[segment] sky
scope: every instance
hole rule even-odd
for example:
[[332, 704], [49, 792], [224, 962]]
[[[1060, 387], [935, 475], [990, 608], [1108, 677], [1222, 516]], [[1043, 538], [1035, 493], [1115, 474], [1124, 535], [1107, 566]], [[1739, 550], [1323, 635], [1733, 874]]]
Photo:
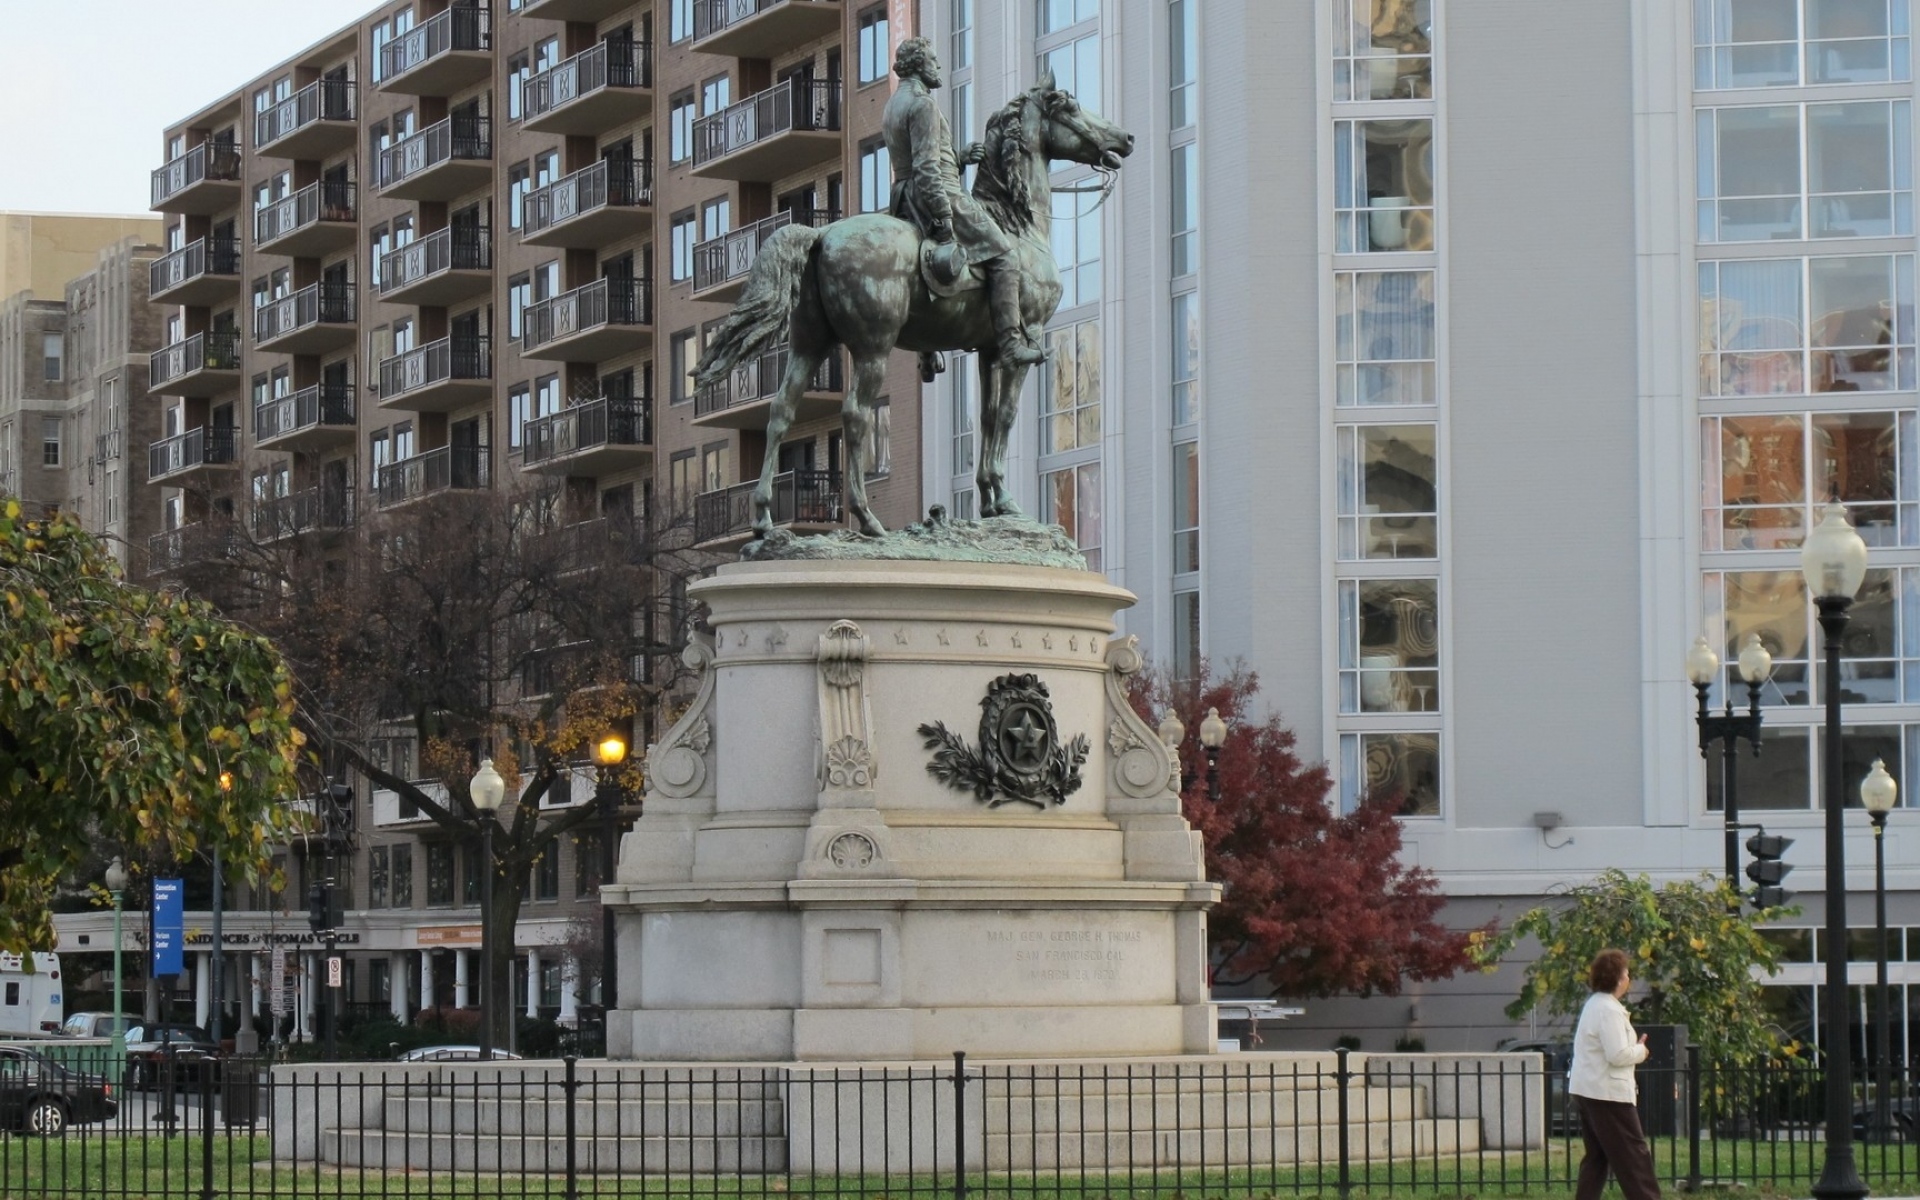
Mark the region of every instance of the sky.
[[7, 48], [8, 68], [0, 73], [0, 161], [11, 165], [0, 176], [0, 210], [146, 214], [151, 170], [163, 164], [163, 129], [373, 9], [378, 0], [0, 0], [0, 24]]

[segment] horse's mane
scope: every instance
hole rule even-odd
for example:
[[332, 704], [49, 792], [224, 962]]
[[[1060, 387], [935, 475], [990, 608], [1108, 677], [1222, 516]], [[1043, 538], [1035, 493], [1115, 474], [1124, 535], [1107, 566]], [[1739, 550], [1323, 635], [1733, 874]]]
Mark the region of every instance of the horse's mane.
[[1006, 232], [1016, 236], [1023, 235], [1033, 230], [1036, 220], [1031, 192], [1030, 160], [1036, 151], [1026, 124], [1028, 107], [1039, 102], [1031, 92], [1023, 92], [988, 117], [985, 134], [986, 159], [977, 172], [973, 192], [974, 197]]

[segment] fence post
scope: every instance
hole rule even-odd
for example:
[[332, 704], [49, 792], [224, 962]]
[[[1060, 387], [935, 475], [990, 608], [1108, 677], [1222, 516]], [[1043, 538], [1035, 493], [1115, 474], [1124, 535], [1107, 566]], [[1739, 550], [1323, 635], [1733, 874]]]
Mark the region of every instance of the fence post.
[[202, 1200], [216, 1200], [218, 1194], [214, 1182], [214, 1124], [213, 1075], [219, 1060], [210, 1054], [199, 1059], [201, 1089], [202, 1151], [202, 1171], [203, 1177]]
[[1344, 1199], [1351, 1194], [1349, 1124], [1349, 1084], [1352, 1077], [1349, 1065], [1349, 1048], [1342, 1046], [1336, 1048], [1336, 1081], [1337, 1087], [1336, 1106], [1338, 1125], [1337, 1143], [1338, 1149], [1338, 1171], [1337, 1192]]
[[953, 1200], [964, 1200], [967, 1193], [964, 1143], [965, 1139], [965, 1127], [964, 1112], [966, 1077], [965, 1070], [965, 1051], [955, 1051], [952, 1080], [954, 1093], [954, 1169]]
[[1700, 1081], [1700, 1048], [1696, 1043], [1686, 1046], [1686, 1082], [1689, 1131], [1688, 1172], [1685, 1190], [1698, 1193], [1702, 1185], [1701, 1160], [1701, 1121], [1702, 1111]]
[[577, 1056], [570, 1054], [564, 1057], [564, 1076], [563, 1089], [565, 1096], [565, 1165], [566, 1177], [564, 1196], [567, 1200], [578, 1200], [576, 1145], [576, 1114], [575, 1099], [579, 1085], [577, 1078]]

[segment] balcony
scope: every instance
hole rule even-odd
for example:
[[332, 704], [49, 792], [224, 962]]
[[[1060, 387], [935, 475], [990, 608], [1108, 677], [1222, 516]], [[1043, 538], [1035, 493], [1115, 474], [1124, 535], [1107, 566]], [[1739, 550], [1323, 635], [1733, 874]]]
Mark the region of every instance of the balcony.
[[218, 395], [235, 387], [239, 379], [240, 333], [234, 330], [218, 330], [194, 335], [150, 354], [148, 391], [153, 393], [191, 397], [208, 397]]
[[375, 497], [378, 507], [385, 509], [427, 496], [454, 490], [484, 489], [489, 486], [490, 467], [487, 446], [445, 446], [378, 468], [375, 480]]
[[836, 0], [694, 0], [694, 47], [698, 52], [742, 58], [775, 58], [791, 48], [840, 31], [843, 6]]
[[769, 183], [826, 161], [837, 161], [842, 154], [840, 80], [812, 80], [796, 77], [694, 122], [692, 175], [703, 178]]
[[193, 215], [209, 215], [237, 205], [242, 197], [241, 158], [238, 144], [229, 140], [198, 144], [151, 174], [151, 207], [154, 211]]
[[651, 164], [642, 160], [603, 161], [528, 193], [524, 200], [521, 236], [522, 244], [546, 247], [595, 249], [619, 239], [647, 232], [651, 226], [652, 185]]
[[623, 353], [647, 349], [652, 340], [649, 280], [622, 278], [601, 280], [531, 306], [525, 310], [521, 357], [576, 362], [599, 362]]
[[629, 7], [632, 0], [523, 0], [522, 13], [524, 17], [558, 21], [598, 22]]
[[[782, 384], [790, 362], [790, 352], [784, 347], [738, 365], [727, 378], [699, 389], [695, 397], [694, 424], [706, 427], [745, 429], [765, 429], [769, 409]], [[794, 420], [800, 422], [837, 413], [841, 407], [845, 389], [843, 359], [837, 351], [823, 361], [800, 400]]]
[[256, 501], [249, 516], [251, 530], [255, 541], [268, 542], [315, 531], [342, 530], [352, 527], [354, 516], [354, 496], [351, 490], [325, 489], [317, 486], [298, 493]]
[[344, 384], [321, 384], [311, 386], [256, 406], [254, 412], [254, 440], [257, 449], [302, 452], [323, 451], [338, 446], [352, 446], [356, 433], [353, 388]]
[[651, 405], [647, 398], [602, 398], [527, 422], [524, 428], [522, 465], [525, 470], [560, 476], [596, 477], [630, 467], [643, 466], [652, 458]]
[[[378, 787], [371, 792], [371, 807], [373, 823], [377, 828], [397, 825], [432, 824], [431, 818], [409, 799], [403, 801], [398, 792]], [[410, 781], [431, 799], [442, 804], [447, 803], [447, 791], [444, 782], [430, 779], [416, 779]]]
[[642, 41], [602, 42], [528, 79], [522, 89], [523, 128], [532, 132], [577, 135], [595, 135], [644, 116], [651, 110], [650, 46]]
[[492, 393], [490, 353], [488, 338], [449, 338], [422, 346], [383, 361], [379, 368], [380, 406], [384, 408], [418, 412], [446, 412], [489, 398]]
[[316, 160], [353, 146], [356, 140], [354, 83], [344, 79], [320, 79], [266, 110], [256, 113], [253, 145], [258, 155], [289, 159]]
[[383, 198], [409, 200], [446, 201], [487, 185], [492, 177], [490, 130], [488, 118], [463, 116], [447, 118], [389, 146], [380, 156], [377, 189]]
[[150, 263], [150, 300], [157, 303], [204, 306], [235, 298], [239, 287], [240, 245], [237, 238], [201, 238]]
[[839, 218], [838, 210], [785, 210], [718, 237], [697, 243], [694, 248], [692, 299], [731, 302], [741, 293], [760, 247], [775, 230], [796, 222], [819, 228]]
[[264, 305], [254, 310], [254, 343], [257, 350], [279, 353], [318, 354], [353, 344], [355, 336], [354, 290], [348, 283], [323, 281]]
[[[775, 476], [773, 494], [773, 518], [775, 525], [802, 533], [825, 532], [842, 526], [844, 513], [841, 476], [838, 471], [789, 471]], [[752, 498], [756, 483], [746, 482], [695, 497], [695, 543], [710, 548], [741, 544], [750, 537], [754, 518]]]
[[232, 558], [234, 548], [232, 528], [224, 522], [217, 524], [193, 523], [153, 535], [149, 540], [149, 573], [159, 574], [180, 569], [193, 564]]
[[445, 96], [487, 78], [491, 70], [490, 11], [476, 4], [459, 3], [388, 42], [381, 50], [381, 90], [397, 94]]
[[354, 184], [344, 180], [323, 180], [307, 186], [256, 212], [254, 221], [255, 247], [257, 251], [295, 257], [318, 257], [353, 244], [357, 236]]
[[182, 477], [207, 468], [232, 468], [236, 462], [237, 430], [231, 426], [205, 426], [152, 443], [149, 450], [148, 482], [155, 483], [170, 480], [179, 483]]
[[490, 232], [485, 226], [449, 226], [387, 253], [381, 260], [379, 272], [380, 299], [392, 303], [443, 306], [486, 292], [491, 284]]

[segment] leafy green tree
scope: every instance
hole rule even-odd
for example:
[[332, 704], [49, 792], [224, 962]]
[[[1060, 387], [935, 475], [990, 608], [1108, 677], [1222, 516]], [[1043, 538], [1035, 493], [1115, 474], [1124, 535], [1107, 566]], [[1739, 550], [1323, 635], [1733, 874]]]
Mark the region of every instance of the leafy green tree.
[[[18, 499], [0, 499], [0, 776], [7, 794], [0, 806], [0, 948], [19, 950], [52, 946], [51, 903], [57, 878], [98, 844], [119, 846], [133, 859], [171, 862], [211, 847], [250, 875], [266, 868], [268, 844], [286, 833], [283, 798], [294, 794], [303, 738], [294, 728], [290, 675], [271, 643], [222, 618], [205, 602], [153, 592], [127, 583], [105, 547], [68, 516], [26, 519]], [[246, 785], [222, 788], [222, 773]]]
[[1778, 908], [1759, 915], [1743, 908], [1734, 889], [1711, 875], [1655, 886], [1645, 875], [1633, 876], [1611, 868], [1590, 882], [1567, 889], [1557, 904], [1535, 908], [1476, 949], [1483, 966], [1490, 969], [1524, 938], [1536, 939], [1542, 954], [1527, 966], [1519, 997], [1505, 1008], [1508, 1016], [1519, 1020], [1538, 1007], [1556, 1016], [1576, 1016], [1590, 993], [1586, 982], [1588, 965], [1603, 948], [1622, 948], [1630, 957], [1630, 971], [1641, 999], [1629, 1001], [1638, 1022], [1685, 1025], [1707, 1062], [1743, 1064], [1758, 1061], [1782, 1049], [1762, 1001], [1762, 979], [1778, 970], [1778, 950], [1759, 930], [1759, 923], [1793, 913]]

